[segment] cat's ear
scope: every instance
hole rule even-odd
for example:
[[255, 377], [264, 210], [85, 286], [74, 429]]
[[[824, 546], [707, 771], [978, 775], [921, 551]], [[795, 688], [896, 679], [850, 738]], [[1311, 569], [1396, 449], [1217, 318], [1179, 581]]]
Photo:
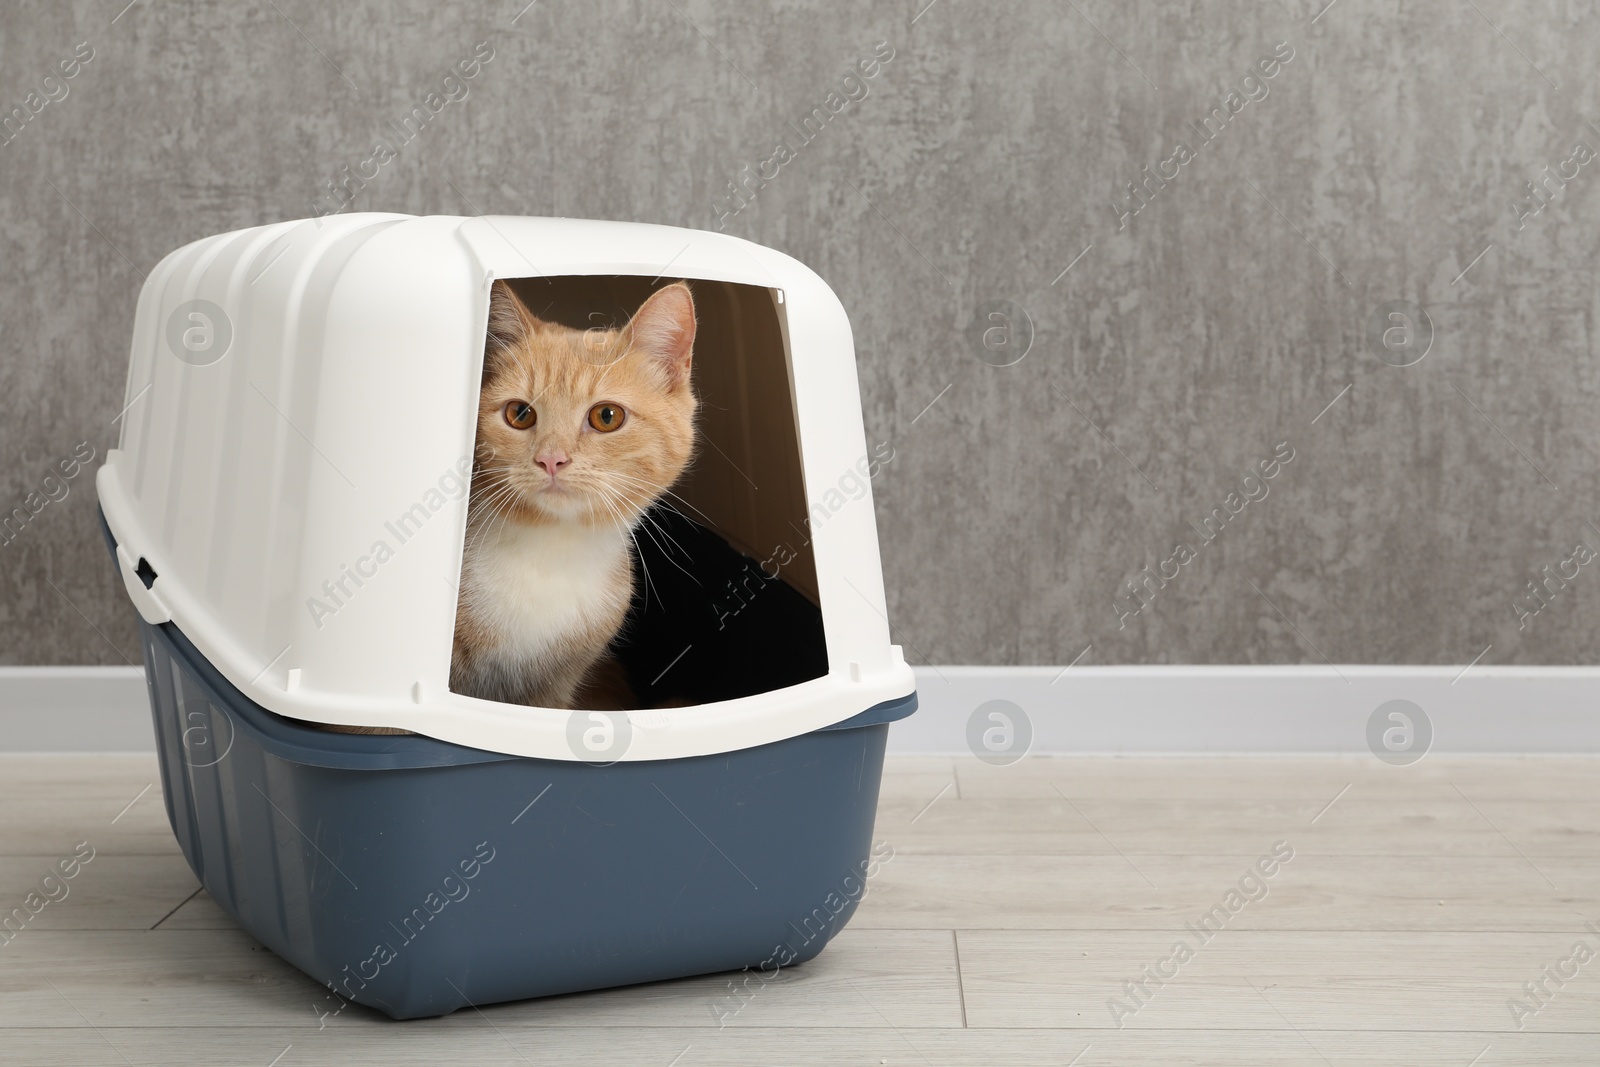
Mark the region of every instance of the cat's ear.
[[685, 283], [678, 282], [661, 289], [651, 295], [637, 311], [627, 327], [629, 347], [650, 358], [664, 372], [669, 388], [676, 389], [687, 383], [690, 375], [693, 343], [696, 332], [695, 308], [689, 288]]
[[502, 350], [512, 348], [527, 338], [536, 326], [536, 321], [505, 281], [497, 280], [492, 284], [486, 341], [486, 354], [492, 356]]

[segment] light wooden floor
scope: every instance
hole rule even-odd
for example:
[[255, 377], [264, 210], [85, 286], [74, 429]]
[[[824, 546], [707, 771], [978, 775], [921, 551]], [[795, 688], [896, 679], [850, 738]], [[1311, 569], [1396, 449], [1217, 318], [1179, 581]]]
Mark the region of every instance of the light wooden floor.
[[[357, 1006], [319, 1022], [329, 1003], [320, 987], [251, 941], [197, 887], [166, 824], [152, 757], [0, 756], [0, 911], [9, 911], [82, 839], [98, 852], [57, 902], [0, 950], [0, 1064], [360, 1065], [470, 1063], [698, 1065], [975, 1064], [1442, 1065], [1600, 1065], [1600, 957], [1559, 986], [1545, 977], [1580, 942], [1600, 950], [1600, 759], [1433, 759], [1398, 769], [1369, 758], [1035, 759], [1000, 769], [964, 759], [891, 759], [875, 837], [893, 848], [854, 921], [815, 962], [783, 972], [720, 1030], [711, 1008], [728, 980], [713, 977], [464, 1011], [442, 1019], [397, 1024]], [[1294, 856], [1168, 981], [1117, 1027], [1107, 1002], [1152, 965], [1279, 840]], [[1541, 979], [1551, 993], [1519, 1030], [1507, 1002]]]

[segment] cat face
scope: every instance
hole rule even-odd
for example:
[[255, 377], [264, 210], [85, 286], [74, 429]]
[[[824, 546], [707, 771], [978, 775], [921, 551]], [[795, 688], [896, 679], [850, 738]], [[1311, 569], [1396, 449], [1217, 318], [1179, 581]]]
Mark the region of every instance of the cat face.
[[579, 330], [537, 319], [503, 281], [493, 283], [478, 421], [473, 498], [475, 519], [504, 515], [529, 523], [576, 522], [592, 525], [629, 525], [680, 476], [692, 456], [696, 402], [690, 379], [696, 313], [688, 286], [678, 282], [655, 292], [621, 330]]

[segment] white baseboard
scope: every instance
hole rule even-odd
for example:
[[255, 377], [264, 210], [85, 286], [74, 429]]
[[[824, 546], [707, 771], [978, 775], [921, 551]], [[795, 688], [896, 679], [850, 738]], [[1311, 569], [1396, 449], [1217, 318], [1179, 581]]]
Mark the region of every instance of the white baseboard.
[[1398, 699], [1413, 701], [1431, 721], [1433, 753], [1600, 753], [1600, 667], [1491, 667], [1363, 666], [1292, 666], [1159, 666], [1055, 668], [1045, 667], [916, 667], [920, 711], [892, 728], [889, 747], [893, 753], [967, 753], [968, 721], [980, 704], [1000, 698], [1021, 707], [1032, 724], [1032, 753], [1368, 753], [1367, 723], [1379, 705]]
[[[1449, 667], [1176, 666], [1134, 667], [1000, 667], [917, 667], [920, 710], [891, 728], [889, 746], [892, 753], [966, 754], [969, 719], [980, 705], [999, 698], [1021, 707], [1032, 729], [1031, 753], [1365, 753], [1368, 720], [1379, 705], [1396, 698], [1412, 701], [1431, 719], [1435, 753], [1600, 753], [1600, 668], [1586, 667]], [[149, 752], [155, 749], [142, 669], [124, 667], [0, 667], [0, 752]]]
[[155, 752], [153, 724], [142, 667], [0, 667], [0, 752]]

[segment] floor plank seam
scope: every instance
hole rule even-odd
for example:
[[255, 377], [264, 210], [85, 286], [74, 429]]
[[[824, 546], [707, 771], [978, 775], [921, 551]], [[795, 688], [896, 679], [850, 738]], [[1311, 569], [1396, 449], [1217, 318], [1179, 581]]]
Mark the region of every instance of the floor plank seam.
[[960, 953], [958, 931], [952, 929], [951, 933], [954, 952], [958, 993], [960, 1004], [962, 1023], [962, 1029], [969, 1028]]
[[174, 907], [153, 925], [149, 928], [152, 932], [159, 927], [185, 905], [194, 899], [204, 889], [203, 885], [196, 887], [194, 891], [182, 901]]

